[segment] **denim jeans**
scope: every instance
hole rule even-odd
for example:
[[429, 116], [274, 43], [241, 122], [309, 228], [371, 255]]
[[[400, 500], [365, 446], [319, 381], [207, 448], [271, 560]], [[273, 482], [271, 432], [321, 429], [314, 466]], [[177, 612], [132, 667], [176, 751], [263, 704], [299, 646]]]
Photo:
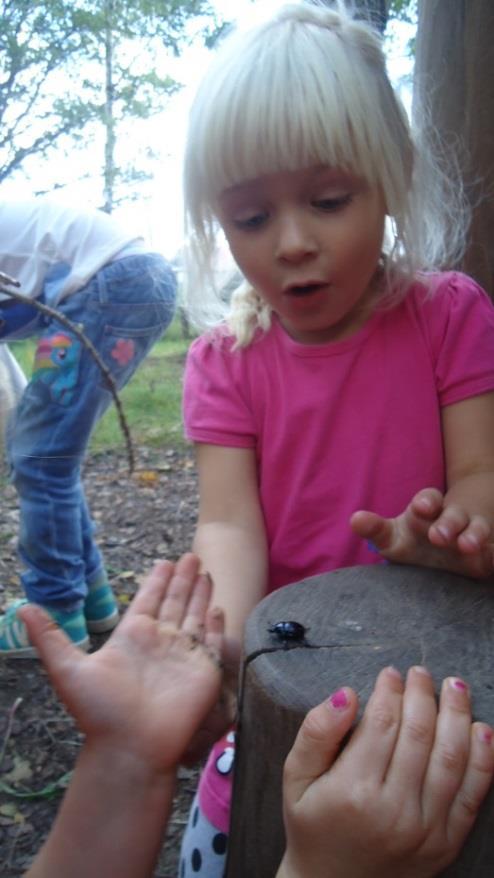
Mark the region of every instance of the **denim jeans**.
[[[41, 315], [32, 323], [33, 334], [39, 335], [33, 374], [25, 390], [8, 430], [7, 449], [12, 478], [20, 499], [19, 554], [24, 567], [21, 578], [28, 600], [60, 609], [74, 609], [81, 605], [87, 593], [87, 584], [100, 578], [104, 568], [102, 557], [93, 539], [93, 528], [81, 482], [81, 465], [93, 428], [113, 399], [99, 367], [85, 346], [59, 322]], [[162, 335], [173, 316], [177, 283], [172, 271], [161, 255], [144, 253], [124, 257], [102, 268], [84, 288], [61, 301], [57, 307], [62, 314], [81, 327], [110, 370], [119, 389], [127, 383], [155, 341]]]

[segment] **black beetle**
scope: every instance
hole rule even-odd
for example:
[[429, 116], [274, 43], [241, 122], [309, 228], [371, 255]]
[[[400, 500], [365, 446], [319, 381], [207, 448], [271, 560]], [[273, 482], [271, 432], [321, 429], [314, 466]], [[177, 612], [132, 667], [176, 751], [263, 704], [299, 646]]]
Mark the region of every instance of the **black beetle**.
[[285, 643], [290, 642], [303, 642], [305, 639], [306, 628], [301, 623], [291, 620], [289, 621], [280, 621], [269, 627], [267, 632], [274, 634], [280, 641]]

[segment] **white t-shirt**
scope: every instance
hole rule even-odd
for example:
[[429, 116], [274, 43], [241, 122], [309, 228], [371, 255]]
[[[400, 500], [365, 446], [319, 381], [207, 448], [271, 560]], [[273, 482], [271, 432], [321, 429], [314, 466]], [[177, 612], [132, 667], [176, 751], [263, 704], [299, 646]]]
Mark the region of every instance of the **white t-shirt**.
[[[78, 210], [45, 198], [26, 201], [7, 202], [0, 200], [0, 271], [18, 280], [21, 285], [18, 291], [31, 298], [36, 298], [42, 292], [44, 281], [56, 267], [64, 277], [57, 291], [57, 302], [82, 288], [99, 269], [113, 260], [126, 247], [129, 253], [146, 251], [142, 237], [134, 236], [124, 229], [109, 215], [97, 210]], [[2, 293], [0, 284], [0, 300], [6, 298]]]

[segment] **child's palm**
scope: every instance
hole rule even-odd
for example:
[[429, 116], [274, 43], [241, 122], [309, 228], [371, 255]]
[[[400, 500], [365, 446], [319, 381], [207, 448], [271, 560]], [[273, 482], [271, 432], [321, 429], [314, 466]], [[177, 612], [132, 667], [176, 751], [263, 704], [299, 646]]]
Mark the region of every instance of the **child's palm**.
[[[176, 620], [167, 620], [164, 599], [158, 615], [151, 614], [138, 596], [113, 635], [100, 650], [88, 656], [78, 650], [38, 607], [28, 606], [23, 615], [56, 689], [87, 738], [109, 739], [117, 747], [134, 752], [148, 763], [162, 769], [172, 766], [178, 761], [195, 729], [217, 700], [221, 681], [219, 659], [222, 636], [222, 617], [215, 617], [204, 626], [204, 618], [208, 600], [202, 599], [199, 613], [190, 610], [193, 598]], [[174, 597], [174, 615], [178, 602]]]

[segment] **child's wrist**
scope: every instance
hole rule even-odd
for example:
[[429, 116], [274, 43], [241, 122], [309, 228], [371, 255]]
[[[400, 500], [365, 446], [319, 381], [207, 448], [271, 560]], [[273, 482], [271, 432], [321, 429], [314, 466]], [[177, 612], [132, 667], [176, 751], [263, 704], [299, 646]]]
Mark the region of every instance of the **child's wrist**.
[[[84, 744], [81, 754], [81, 758], [113, 780], [117, 777], [121, 780], [122, 785], [150, 787], [168, 782], [175, 783], [177, 765], [168, 766], [163, 760], [158, 762], [122, 743], [111, 739], [87, 738]], [[167, 757], [165, 752], [162, 757]]]

